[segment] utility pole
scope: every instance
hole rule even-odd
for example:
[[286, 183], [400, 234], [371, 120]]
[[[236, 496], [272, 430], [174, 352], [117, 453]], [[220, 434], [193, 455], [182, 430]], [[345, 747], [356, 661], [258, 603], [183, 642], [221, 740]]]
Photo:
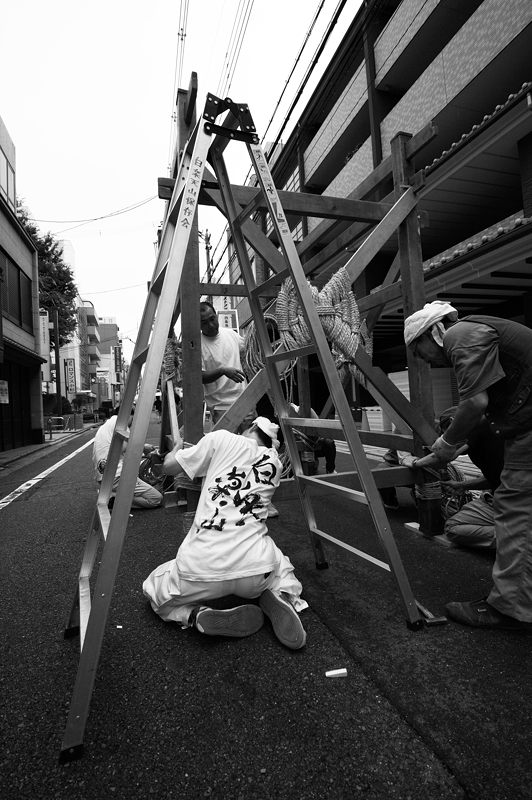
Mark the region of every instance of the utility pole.
[[62, 400], [61, 395], [62, 393], [60, 367], [59, 346], [59, 327], [58, 312], [57, 308], [54, 308], [53, 313], [54, 335], [54, 342], [56, 374], [56, 410], [57, 416], [62, 416]]

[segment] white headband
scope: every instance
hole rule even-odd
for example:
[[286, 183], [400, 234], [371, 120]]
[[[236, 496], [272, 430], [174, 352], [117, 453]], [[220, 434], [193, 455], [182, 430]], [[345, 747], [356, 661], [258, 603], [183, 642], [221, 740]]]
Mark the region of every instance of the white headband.
[[442, 320], [448, 316], [454, 322], [458, 317], [458, 312], [454, 307], [443, 301], [435, 301], [426, 304], [421, 310], [415, 312], [404, 320], [404, 338], [407, 346], [424, 333], [430, 329], [434, 339], [441, 347], [443, 334], [445, 330]]
[[276, 448], [274, 449], [279, 449], [280, 445], [277, 436], [279, 429], [279, 425], [272, 422], [267, 418], [263, 416], [258, 416], [253, 422], [253, 424], [266, 434], [272, 441], [272, 445]]

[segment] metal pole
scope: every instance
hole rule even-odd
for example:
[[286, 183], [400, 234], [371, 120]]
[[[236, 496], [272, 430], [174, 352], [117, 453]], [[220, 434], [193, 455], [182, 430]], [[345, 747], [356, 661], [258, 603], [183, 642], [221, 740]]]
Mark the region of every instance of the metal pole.
[[62, 416], [62, 400], [61, 396], [62, 392], [61, 381], [60, 363], [59, 350], [59, 328], [58, 311], [55, 307], [53, 311], [54, 333], [55, 367], [56, 365], [56, 411], [58, 416]]

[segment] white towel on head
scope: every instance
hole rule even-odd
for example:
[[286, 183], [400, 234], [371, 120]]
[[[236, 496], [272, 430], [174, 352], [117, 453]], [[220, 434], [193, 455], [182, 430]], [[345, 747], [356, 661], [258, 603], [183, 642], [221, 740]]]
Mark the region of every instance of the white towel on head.
[[272, 441], [272, 445], [278, 450], [280, 446], [277, 436], [279, 430], [279, 426], [271, 421], [267, 418], [263, 416], [258, 416], [253, 422], [253, 424], [262, 430], [266, 435], [270, 437]]
[[456, 309], [448, 303], [441, 301], [435, 301], [426, 304], [421, 310], [415, 312], [404, 320], [404, 338], [407, 346], [429, 329], [430, 330], [436, 342], [441, 346], [443, 342], [443, 336], [445, 329], [442, 320], [448, 316], [452, 321], [456, 321], [458, 317], [458, 313]]

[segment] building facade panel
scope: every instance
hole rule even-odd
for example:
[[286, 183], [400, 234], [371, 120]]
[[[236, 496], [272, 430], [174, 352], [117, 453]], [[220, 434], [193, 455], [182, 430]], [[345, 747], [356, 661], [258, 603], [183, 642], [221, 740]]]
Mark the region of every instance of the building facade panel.
[[387, 72], [394, 65], [398, 58], [411, 43], [422, 26], [442, 0], [404, 0], [378, 36], [375, 43], [375, 54], [376, 84], [386, 81]]
[[[324, 194], [336, 197], [347, 197], [360, 182], [370, 174], [373, 169], [372, 151], [371, 140], [367, 139], [364, 143], [325, 189]], [[314, 218], [308, 217], [308, 224], [309, 231], [313, 230], [322, 221], [318, 218]]]
[[315, 170], [323, 158], [344, 132], [349, 124], [361, 110], [367, 101], [367, 86], [364, 63], [362, 64], [348, 84], [320, 129], [305, 152], [304, 157], [306, 179], [310, 181]]
[[455, 96], [487, 66], [528, 24], [532, 23], [532, 2], [528, 0], [506, 0], [502, 3], [498, 0], [486, 0], [448, 44], [443, 52], [446, 87], [449, 101]]
[[[482, 4], [411, 87], [381, 123], [381, 132], [384, 157], [390, 153], [390, 141], [398, 131], [417, 132], [455, 99], [459, 93], [479, 75], [496, 57], [532, 20], [532, 4], [527, 0], [513, 0], [502, 4], [496, 0], [486, 0]], [[491, 111], [496, 102], [504, 98], [494, 98], [487, 111]]]
[[391, 153], [391, 140], [400, 131], [415, 133], [428, 124], [447, 103], [447, 94], [445, 84], [445, 72], [443, 58], [440, 54], [401, 100], [392, 110], [381, 123], [381, 131], [383, 155], [385, 157]]

